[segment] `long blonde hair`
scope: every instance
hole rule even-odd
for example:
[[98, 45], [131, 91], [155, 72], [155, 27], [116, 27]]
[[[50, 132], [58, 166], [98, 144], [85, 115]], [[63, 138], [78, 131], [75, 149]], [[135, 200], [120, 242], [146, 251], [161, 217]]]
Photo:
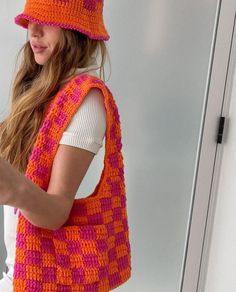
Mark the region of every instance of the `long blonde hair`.
[[29, 41], [27, 41], [20, 50], [17, 56], [17, 62], [23, 50], [23, 57], [13, 82], [10, 103], [10, 112], [6, 119], [0, 123], [0, 156], [8, 161], [20, 172], [25, 173], [29, 157], [43, 118], [44, 112], [47, 105], [60, 88], [61, 84], [66, 80], [76, 74], [76, 69], [86, 67], [89, 63], [90, 57], [100, 49], [101, 59], [99, 77], [105, 82], [104, 68], [106, 57], [110, 57], [104, 41], [91, 39], [78, 31], [62, 29], [62, 36], [55, 47], [53, 52], [50, 58], [43, 66], [36, 63]]

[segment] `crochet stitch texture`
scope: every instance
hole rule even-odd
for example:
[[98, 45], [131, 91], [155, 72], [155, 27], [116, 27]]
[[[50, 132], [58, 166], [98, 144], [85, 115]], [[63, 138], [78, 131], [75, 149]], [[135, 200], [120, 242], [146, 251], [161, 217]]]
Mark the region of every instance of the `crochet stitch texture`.
[[30, 21], [35, 22], [40, 24], [57, 26], [63, 28], [68, 29], [77, 30], [87, 35], [93, 39], [103, 40], [107, 41], [110, 37], [106, 29], [103, 18], [103, 12], [104, 0], [26, 0], [23, 12], [17, 15], [14, 19], [15, 23], [19, 25], [24, 28], [28, 28], [28, 22]]
[[30, 180], [46, 191], [49, 183], [52, 165], [59, 143], [60, 137], [88, 92], [93, 87], [101, 89], [103, 94], [107, 120], [106, 126], [104, 166], [98, 183], [92, 193], [84, 198], [75, 199], [68, 219], [62, 227], [56, 230], [50, 230], [38, 227], [30, 223], [19, 210], [17, 226], [16, 247], [16, 254], [13, 278], [13, 292], [20, 292], [51, 292], [55, 291], [60, 292], [84, 291], [89, 292], [103, 292], [110, 291], [128, 280], [131, 275], [131, 254], [129, 238], [129, 231], [126, 202], [126, 197], [120, 123], [118, 109], [111, 92], [101, 79], [86, 73], [72, 78], [53, 98], [48, 106], [38, 133], [30, 156], [25, 174]]

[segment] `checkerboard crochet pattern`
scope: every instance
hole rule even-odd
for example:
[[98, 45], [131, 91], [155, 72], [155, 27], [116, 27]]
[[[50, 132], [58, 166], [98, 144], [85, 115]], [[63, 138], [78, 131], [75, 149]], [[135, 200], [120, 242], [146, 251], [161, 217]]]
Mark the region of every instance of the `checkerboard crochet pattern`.
[[38, 227], [30, 223], [19, 210], [17, 227], [16, 248], [16, 257], [14, 266], [13, 285], [14, 292], [37, 292], [46, 291], [69, 292], [73, 291], [100, 292], [110, 291], [128, 280], [131, 275], [131, 254], [129, 238], [129, 231], [127, 213], [123, 158], [121, 150], [122, 146], [121, 139], [121, 130], [118, 110], [111, 92], [101, 79], [87, 74], [83, 74], [72, 78], [53, 98], [49, 104], [37, 136], [30, 156], [25, 174], [29, 179], [46, 191], [49, 183], [53, 160], [59, 145], [59, 141], [65, 129], [91, 87], [95, 87], [101, 89], [103, 93], [107, 119], [107, 126], [105, 136], [105, 147], [104, 164], [100, 179], [93, 192], [86, 197], [75, 199], [68, 219], [62, 227], [56, 230], [51, 230]]
[[63, 28], [77, 30], [87, 35], [92, 39], [109, 40], [110, 37], [107, 31], [104, 23], [103, 14], [104, 0], [27, 0], [25, 4], [24, 10], [21, 14], [17, 15], [14, 19], [16, 24], [17, 24], [24, 28], [28, 28], [28, 21], [36, 22], [40, 24], [58, 26]]

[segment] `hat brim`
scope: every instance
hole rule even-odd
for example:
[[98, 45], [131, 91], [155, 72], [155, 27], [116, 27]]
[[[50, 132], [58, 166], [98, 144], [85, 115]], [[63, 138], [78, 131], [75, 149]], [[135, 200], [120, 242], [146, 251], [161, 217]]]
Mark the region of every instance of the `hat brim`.
[[19, 25], [24, 28], [28, 28], [28, 24], [29, 20], [23, 15], [25, 14], [21, 14], [17, 15], [14, 19], [15, 23], [18, 25]]
[[48, 25], [60, 27], [66, 29], [76, 30], [88, 36], [89, 38], [93, 39], [102, 40], [106, 41], [110, 39], [110, 37], [107, 33], [102, 35], [93, 35], [91, 32], [83, 30], [83, 29], [72, 25], [62, 24], [64, 23], [53, 22], [43, 21], [28, 15], [23, 13], [21, 13], [14, 18], [14, 22], [18, 25], [26, 29], [28, 29], [28, 25], [29, 21], [37, 23], [43, 25]]

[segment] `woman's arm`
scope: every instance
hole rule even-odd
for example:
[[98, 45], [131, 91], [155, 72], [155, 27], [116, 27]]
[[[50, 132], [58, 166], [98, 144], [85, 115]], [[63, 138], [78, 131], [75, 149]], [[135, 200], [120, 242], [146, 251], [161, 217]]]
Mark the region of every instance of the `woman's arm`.
[[82, 180], [87, 171], [92, 160], [95, 154], [84, 149], [67, 145], [60, 144], [54, 158], [50, 180], [47, 192], [46, 192], [30, 180], [24, 175], [19, 172], [9, 163], [0, 157], [0, 204], [8, 205], [19, 208], [22, 214], [34, 225], [44, 228], [55, 230], [64, 224], [68, 217], [77, 191]]

